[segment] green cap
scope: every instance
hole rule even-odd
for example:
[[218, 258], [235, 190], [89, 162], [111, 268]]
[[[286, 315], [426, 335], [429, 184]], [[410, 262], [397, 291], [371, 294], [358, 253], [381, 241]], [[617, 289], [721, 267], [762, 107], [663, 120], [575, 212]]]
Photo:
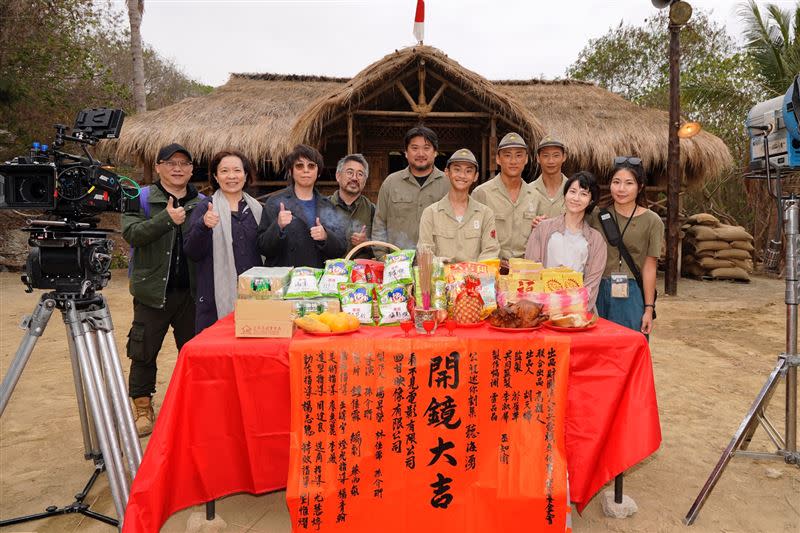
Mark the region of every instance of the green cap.
[[450, 157], [447, 162], [447, 166], [454, 162], [467, 162], [473, 164], [477, 169], [478, 163], [473, 153], [468, 148], [462, 148], [455, 151]]
[[561, 149], [566, 152], [565, 146], [562, 142], [550, 135], [545, 135], [539, 143], [537, 147], [537, 153], [542, 149], [546, 147], [557, 147]]
[[510, 132], [503, 137], [498, 145], [498, 151], [507, 148], [523, 148], [527, 150], [528, 148], [525, 142], [522, 137], [518, 134], [514, 132]]

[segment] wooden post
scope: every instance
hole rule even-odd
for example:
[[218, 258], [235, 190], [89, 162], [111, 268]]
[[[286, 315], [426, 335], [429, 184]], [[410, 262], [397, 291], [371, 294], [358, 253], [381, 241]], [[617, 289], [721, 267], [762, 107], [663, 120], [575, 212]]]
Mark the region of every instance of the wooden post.
[[492, 176], [496, 175], [497, 165], [496, 161], [497, 147], [496, 118], [496, 115], [492, 115], [490, 123], [489, 150], [488, 158], [489, 160], [489, 169]]
[[347, 154], [353, 154], [355, 151], [354, 124], [353, 123], [353, 114], [348, 112], [347, 119]]
[[153, 178], [154, 171], [153, 164], [149, 162], [145, 162], [143, 168], [143, 184], [150, 184], [154, 183]]
[[425, 64], [424, 60], [420, 60], [418, 71], [419, 91], [418, 102], [417, 102], [419, 106], [426, 106], [425, 85], [426, 73]]
[[678, 256], [679, 234], [679, 194], [681, 182], [680, 172], [681, 168], [679, 140], [678, 136], [680, 108], [679, 90], [680, 76], [679, 66], [680, 62], [680, 25], [670, 24], [669, 63], [669, 126], [667, 172], [668, 179], [667, 188], [667, 223], [666, 256], [665, 291], [668, 295], [677, 295], [677, 280], [679, 273]]
[[487, 181], [487, 172], [488, 166], [487, 162], [488, 156], [488, 140], [487, 136], [483, 133], [481, 143], [481, 161], [480, 178], [480, 182], [484, 182]]

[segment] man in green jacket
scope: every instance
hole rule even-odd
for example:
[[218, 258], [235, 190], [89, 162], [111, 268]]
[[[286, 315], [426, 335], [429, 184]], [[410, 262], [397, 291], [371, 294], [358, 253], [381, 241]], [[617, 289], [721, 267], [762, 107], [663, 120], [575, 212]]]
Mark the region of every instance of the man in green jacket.
[[151, 434], [155, 418], [152, 399], [155, 388], [157, 368], [156, 359], [168, 329], [171, 325], [178, 350], [194, 336], [195, 306], [191, 290], [193, 270], [183, 252], [183, 232], [186, 228], [189, 212], [202, 198], [190, 183], [193, 166], [191, 153], [182, 146], [173, 143], [159, 150], [155, 168], [160, 180], [141, 192], [139, 207], [122, 215], [122, 235], [132, 248], [130, 279], [130, 291], [134, 298], [133, 322], [128, 337], [127, 354], [131, 361], [129, 380], [129, 394], [134, 403], [135, 423], [140, 437]]
[[[338, 161], [335, 177], [340, 188], [329, 197], [330, 202], [335, 208], [349, 222], [346, 232], [347, 248], [348, 252], [358, 245], [371, 239], [373, 220], [375, 212], [375, 205], [362, 193], [368, 179], [369, 167], [368, 163], [362, 154], [348, 154]], [[363, 249], [357, 253], [356, 258], [372, 258], [372, 251], [368, 249]]]

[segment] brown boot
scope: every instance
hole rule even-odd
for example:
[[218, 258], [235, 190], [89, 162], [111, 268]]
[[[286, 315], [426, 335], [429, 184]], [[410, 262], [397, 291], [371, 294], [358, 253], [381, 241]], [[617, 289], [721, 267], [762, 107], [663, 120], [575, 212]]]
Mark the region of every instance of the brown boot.
[[152, 434], [155, 416], [151, 397], [147, 396], [133, 399], [135, 424], [139, 437], [143, 437]]

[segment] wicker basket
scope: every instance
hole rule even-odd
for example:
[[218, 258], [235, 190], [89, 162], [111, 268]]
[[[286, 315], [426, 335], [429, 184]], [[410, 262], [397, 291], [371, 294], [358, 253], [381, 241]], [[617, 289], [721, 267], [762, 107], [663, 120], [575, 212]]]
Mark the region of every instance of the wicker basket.
[[400, 248], [390, 243], [374, 240], [376, 241], [367, 241], [360, 244], [356, 246], [346, 255], [345, 259], [349, 260], [362, 249], [371, 246], [375, 246], [384, 247], [389, 249], [394, 252], [400, 250]]

